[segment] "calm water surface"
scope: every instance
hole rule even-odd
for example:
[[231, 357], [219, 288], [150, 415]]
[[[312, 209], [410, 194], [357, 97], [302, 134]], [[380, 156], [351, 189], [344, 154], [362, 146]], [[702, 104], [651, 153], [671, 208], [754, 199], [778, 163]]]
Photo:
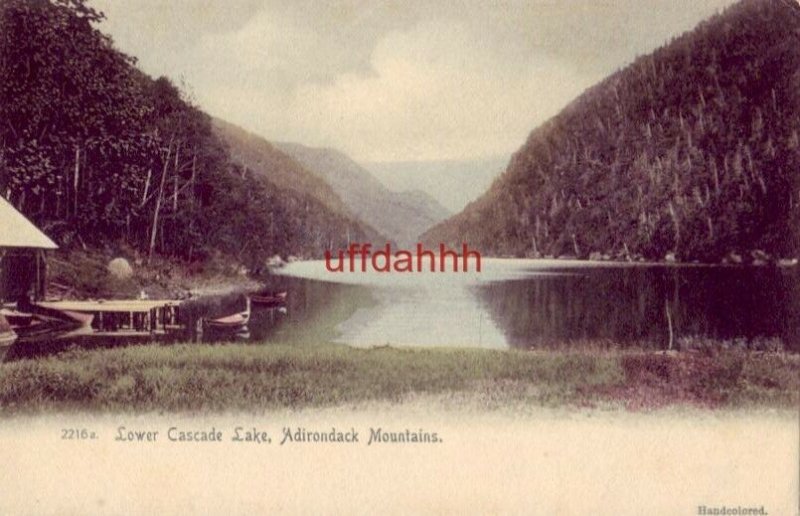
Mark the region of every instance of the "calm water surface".
[[494, 348], [528, 348], [561, 344], [612, 341], [619, 344], [664, 347], [669, 343], [670, 327], [676, 344], [688, 338], [711, 338], [756, 343], [770, 339], [796, 350], [800, 344], [800, 275], [797, 268], [639, 265], [554, 261], [484, 259], [482, 273], [329, 273], [321, 261], [291, 263], [281, 271], [281, 286], [290, 289], [289, 314], [260, 324], [256, 318], [252, 327], [256, 337], [285, 336], [304, 334], [355, 346], [448, 346]]
[[[255, 309], [251, 315], [248, 340], [256, 346], [275, 342], [302, 343], [336, 342], [354, 346], [476, 347], [497, 349], [596, 344], [667, 348], [671, 330], [676, 348], [689, 338], [696, 342], [704, 337], [741, 342], [757, 348], [766, 343], [800, 351], [800, 268], [619, 265], [578, 262], [484, 259], [482, 273], [329, 273], [321, 261], [292, 263], [268, 279], [271, 289], [289, 291], [286, 311]], [[66, 340], [16, 343], [3, 358], [8, 361], [53, 354], [73, 347], [109, 347], [153, 342], [149, 336], [138, 339], [87, 338], [79, 341]], [[191, 329], [193, 316], [220, 317], [246, 308], [242, 293], [190, 301], [181, 309]], [[230, 342], [230, 335], [204, 335], [204, 342]], [[192, 335], [166, 337], [165, 343], [192, 340]]]

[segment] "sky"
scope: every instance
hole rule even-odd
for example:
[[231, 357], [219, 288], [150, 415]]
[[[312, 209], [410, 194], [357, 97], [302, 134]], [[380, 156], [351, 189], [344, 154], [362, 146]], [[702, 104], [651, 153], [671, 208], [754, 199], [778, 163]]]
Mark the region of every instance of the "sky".
[[208, 112], [273, 141], [293, 141], [312, 146], [337, 148], [360, 162], [414, 161], [468, 159], [508, 155], [523, 144], [531, 130], [552, 116], [592, 84], [729, 5], [732, 0], [290, 0], [90, 0], [109, 18], [98, 27], [111, 36], [120, 50], [139, 59], [139, 67], [152, 76], [166, 75], [186, 88], [192, 99]]

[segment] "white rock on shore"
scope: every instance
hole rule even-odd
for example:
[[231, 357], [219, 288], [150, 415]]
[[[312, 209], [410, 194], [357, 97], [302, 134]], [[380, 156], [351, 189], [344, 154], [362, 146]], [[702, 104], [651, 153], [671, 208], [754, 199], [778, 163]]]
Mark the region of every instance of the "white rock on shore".
[[119, 257], [110, 261], [107, 266], [107, 269], [112, 276], [117, 279], [124, 280], [131, 278], [133, 275], [133, 269], [128, 260], [124, 258]]

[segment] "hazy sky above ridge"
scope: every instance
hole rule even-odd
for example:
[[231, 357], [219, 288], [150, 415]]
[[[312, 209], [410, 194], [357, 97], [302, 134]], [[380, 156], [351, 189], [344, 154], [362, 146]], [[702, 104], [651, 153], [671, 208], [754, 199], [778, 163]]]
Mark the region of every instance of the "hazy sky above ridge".
[[553, 115], [588, 86], [729, 5], [732, 0], [537, 0], [387, 1], [345, 0], [90, 0], [109, 17], [99, 28], [113, 37], [119, 49], [138, 58], [141, 69], [154, 76], [165, 75], [179, 83], [184, 80], [199, 105], [208, 112], [270, 139], [338, 148], [360, 161], [396, 161], [473, 158], [510, 154], [522, 144], [531, 130]]

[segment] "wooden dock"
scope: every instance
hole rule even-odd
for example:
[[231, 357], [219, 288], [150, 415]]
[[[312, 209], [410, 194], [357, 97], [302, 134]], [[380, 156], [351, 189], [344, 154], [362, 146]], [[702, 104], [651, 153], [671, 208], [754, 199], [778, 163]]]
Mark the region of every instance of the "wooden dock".
[[173, 300], [100, 300], [96, 301], [66, 301], [38, 302], [37, 306], [63, 312], [74, 312], [93, 315], [92, 327], [98, 334], [136, 335], [149, 334], [163, 334], [183, 329], [179, 321], [181, 301]]

